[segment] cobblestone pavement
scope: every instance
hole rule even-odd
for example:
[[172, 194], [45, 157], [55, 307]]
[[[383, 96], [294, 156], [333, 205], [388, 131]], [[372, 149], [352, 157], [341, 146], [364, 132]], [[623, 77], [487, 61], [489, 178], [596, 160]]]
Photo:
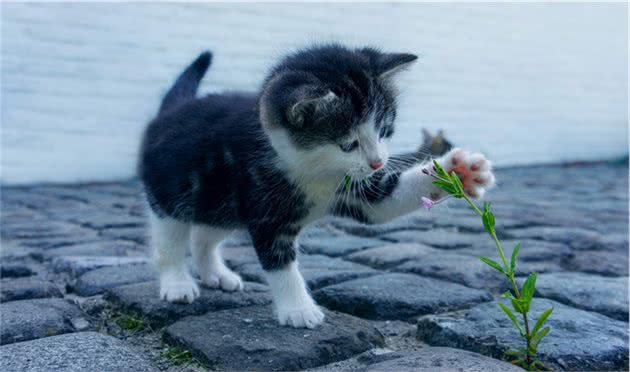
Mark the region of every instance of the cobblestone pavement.
[[[257, 370], [408, 371], [434, 368], [505, 371], [517, 368], [500, 360], [509, 347], [520, 346], [520, 341], [496, 303], [505, 287], [503, 279], [476, 258], [480, 255], [496, 257], [495, 247], [484, 233], [480, 222], [462, 202], [454, 201], [409, 215], [385, 225], [368, 226], [342, 219], [328, 218], [305, 231], [300, 238], [302, 271], [317, 301], [326, 308], [326, 323], [313, 331], [278, 326], [271, 315], [270, 300], [257, 260], [246, 236], [234, 235], [223, 249], [229, 265], [247, 280], [244, 292], [232, 293], [203, 289], [201, 297], [192, 305], [170, 304], [158, 300], [155, 270], [151, 266], [146, 245], [144, 207], [137, 181], [7, 188], [2, 189], [2, 249], [0, 293], [0, 362], [2, 371], [43, 370], [181, 370]], [[500, 236], [508, 246], [521, 242], [518, 273], [540, 272], [534, 313], [553, 305], [555, 310], [549, 321], [552, 331], [540, 346], [541, 359], [550, 367], [569, 370], [628, 370], [628, 165], [592, 164], [498, 170], [499, 187], [489, 194], [496, 213]]]

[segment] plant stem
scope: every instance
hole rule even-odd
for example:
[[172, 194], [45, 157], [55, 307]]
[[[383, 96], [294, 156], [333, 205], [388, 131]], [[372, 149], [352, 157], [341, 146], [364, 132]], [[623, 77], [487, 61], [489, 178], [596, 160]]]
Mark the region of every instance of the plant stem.
[[[499, 240], [494, 231], [489, 232], [494, 241], [501, 259], [504, 265], [505, 270], [508, 275], [506, 275], [511, 283], [513, 289], [516, 297], [520, 299], [521, 295], [515, 280], [514, 273], [509, 266], [502, 247]], [[529, 352], [530, 346], [530, 342], [531, 338], [528, 321], [527, 313], [522, 313], [523, 321], [524, 323], [527, 349]], [[483, 216], [483, 212], [464, 194], [460, 194], [477, 214], [481, 217]], [[528, 351], [526, 355], [527, 365], [531, 364], [531, 358]]]

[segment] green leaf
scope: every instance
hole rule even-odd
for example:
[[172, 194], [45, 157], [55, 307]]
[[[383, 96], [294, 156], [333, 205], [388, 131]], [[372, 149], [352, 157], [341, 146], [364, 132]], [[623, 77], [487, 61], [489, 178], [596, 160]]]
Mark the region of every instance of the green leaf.
[[491, 203], [488, 202], [484, 202], [484, 212], [490, 212], [490, 209]]
[[546, 327], [540, 331], [535, 335], [532, 338], [530, 342], [530, 351], [535, 353], [537, 350], [539, 342], [551, 331], [550, 327]]
[[513, 307], [516, 312], [519, 313], [523, 314], [527, 312], [524, 305], [520, 300], [513, 298], [512, 297], [511, 302]]
[[458, 175], [454, 172], [451, 173], [451, 178], [453, 185], [455, 189], [459, 195], [463, 195], [464, 194], [463, 189], [463, 185]]
[[522, 289], [521, 298], [525, 307], [526, 311], [529, 310], [529, 306], [531, 303], [535, 290], [535, 285], [537, 277], [537, 273], [534, 272], [530, 274], [523, 285]]
[[532, 335], [536, 335], [539, 329], [543, 326], [547, 319], [550, 315], [553, 312], [554, 308], [550, 308], [541, 314], [541, 315], [537, 321], [532, 331]]
[[499, 305], [504, 312], [510, 319], [513, 323], [519, 332], [519, 333], [523, 338], [524, 334], [524, 333], [522, 328], [515, 316], [512, 312], [508, 307], [501, 303], [499, 303]]
[[495, 221], [494, 215], [489, 211], [482, 213], [482, 218], [483, 224], [485, 228], [488, 233], [492, 234], [494, 233]]
[[510, 299], [513, 307], [516, 312], [520, 313], [524, 313], [524, 309], [523, 307], [522, 300], [519, 299], [515, 297], [508, 291], [507, 291], [503, 293], [503, 297]]
[[516, 299], [510, 291], [506, 291], [501, 295], [505, 298], [511, 299], [515, 299], [516, 301]]
[[504, 352], [505, 355], [512, 356], [517, 356], [522, 354], [522, 352], [518, 350], [508, 350]]
[[504, 269], [500, 266], [500, 264], [486, 257], [482, 256], [480, 256], [479, 259], [486, 264], [490, 266], [500, 272], [504, 274], [506, 274], [505, 273]]
[[516, 259], [520, 249], [520, 243], [518, 243], [515, 247], [512, 252], [511, 259], [511, 265], [510, 263], [511, 272], [514, 273], [516, 265]]
[[548, 371], [551, 370], [547, 368], [543, 363], [538, 360], [533, 360], [531, 364], [531, 367], [534, 368], [535, 371]]
[[434, 160], [433, 163], [436, 170], [437, 174], [439, 177], [449, 181], [453, 181], [450, 179], [450, 175], [440, 166], [436, 160]]
[[447, 192], [448, 194], [452, 195], [456, 193], [456, 192], [452, 185], [451, 184], [441, 180], [437, 180], [432, 182], [433, 184]]

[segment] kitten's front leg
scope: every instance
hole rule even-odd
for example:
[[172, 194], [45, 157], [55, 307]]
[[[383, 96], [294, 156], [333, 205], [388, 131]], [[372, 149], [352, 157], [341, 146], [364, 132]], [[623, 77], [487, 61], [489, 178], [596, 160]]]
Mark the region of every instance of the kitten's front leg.
[[[432, 161], [412, 166], [398, 173], [394, 173], [383, 179], [382, 184], [377, 188], [380, 193], [378, 201], [373, 204], [363, 208], [364, 212], [368, 214], [370, 221], [380, 223], [388, 221], [396, 217], [412, 212], [421, 206], [421, 197], [427, 197], [436, 201], [446, 196], [446, 192], [433, 184], [434, 178], [426, 173], [434, 171]], [[474, 199], [480, 197], [493, 185], [495, 181], [490, 162], [480, 153], [472, 153], [456, 148], [436, 160], [447, 172], [456, 172], [462, 181], [466, 194]], [[380, 190], [391, 190], [387, 194]], [[395, 185], [388, 188], [387, 184]]]
[[255, 247], [262, 266], [265, 271], [265, 276], [271, 292], [279, 323], [283, 325], [288, 325], [298, 328], [313, 328], [322, 323], [324, 319], [324, 314], [309, 294], [304, 280], [298, 269], [298, 263], [296, 257], [295, 237], [280, 236], [273, 239], [273, 242], [265, 244], [266, 239], [259, 239], [252, 235]]

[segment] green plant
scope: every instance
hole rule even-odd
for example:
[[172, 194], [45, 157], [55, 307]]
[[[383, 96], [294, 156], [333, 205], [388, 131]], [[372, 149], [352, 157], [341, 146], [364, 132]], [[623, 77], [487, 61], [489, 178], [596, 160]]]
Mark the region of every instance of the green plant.
[[161, 355], [172, 363], [176, 365], [180, 365], [185, 363], [189, 363], [193, 361], [193, 356], [190, 351], [186, 350], [179, 346], [166, 346]]
[[142, 329], [146, 326], [144, 320], [139, 317], [133, 315], [127, 314], [121, 314], [117, 319], [116, 317], [115, 323], [122, 329], [133, 333]]
[[[463, 191], [463, 186], [460, 179], [454, 171], [450, 175], [434, 160], [434, 172], [425, 172], [436, 179], [433, 184], [439, 187], [455, 198], [464, 199], [481, 218], [484, 228], [494, 241], [502, 264], [487, 257], [479, 257], [481, 261], [504, 275], [512, 286], [512, 291], [507, 291], [502, 295], [511, 301], [512, 309], [502, 303], [499, 303], [500, 308], [512, 322], [522, 338], [526, 340], [526, 347], [510, 350], [506, 354], [515, 358], [512, 362], [528, 370], [548, 370], [537, 358], [537, 352], [540, 341], [550, 332], [550, 327], [543, 327], [547, 319], [554, 309], [550, 308], [542, 313], [532, 329], [528, 316], [535, 289], [537, 274], [531, 272], [520, 289], [515, 280], [516, 259], [520, 248], [520, 243], [513, 248], [509, 263], [506, 257], [502, 246], [496, 234], [495, 227], [495, 218], [491, 210], [490, 203], [484, 202], [483, 210], [479, 209]], [[422, 198], [424, 207], [430, 209], [433, 203], [428, 198]], [[514, 312], [522, 315], [522, 325], [517, 317]]]

